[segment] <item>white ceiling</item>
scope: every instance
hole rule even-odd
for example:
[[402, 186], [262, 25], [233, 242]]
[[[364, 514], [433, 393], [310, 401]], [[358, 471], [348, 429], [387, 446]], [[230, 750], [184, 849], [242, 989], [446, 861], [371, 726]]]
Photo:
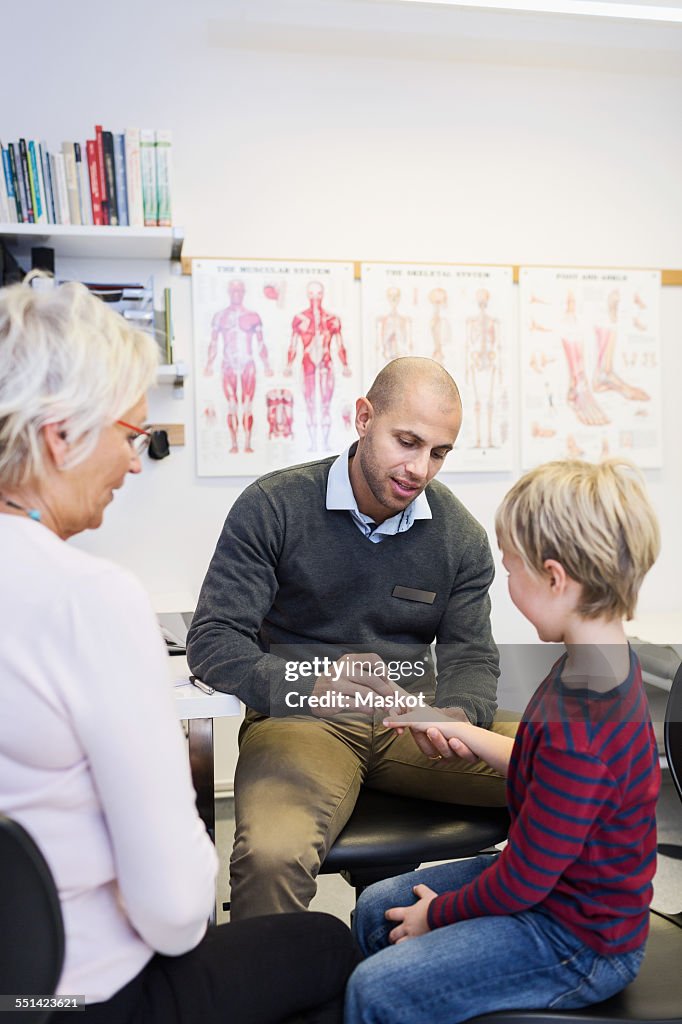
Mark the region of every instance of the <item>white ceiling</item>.
[[214, 16], [208, 18], [206, 27], [208, 44], [229, 49], [328, 57], [353, 57], [363, 60], [435, 61], [583, 70], [611, 73], [682, 76], [682, 25], [553, 14], [486, 10], [395, 0], [231, 0], [213, 5]]

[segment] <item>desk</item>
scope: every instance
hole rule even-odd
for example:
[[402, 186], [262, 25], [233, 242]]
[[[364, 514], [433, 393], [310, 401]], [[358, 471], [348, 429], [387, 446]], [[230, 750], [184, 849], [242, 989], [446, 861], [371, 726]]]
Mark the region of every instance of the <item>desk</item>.
[[[197, 808], [213, 841], [215, 841], [215, 799], [214, 774], [213, 719], [222, 717], [239, 716], [242, 710], [241, 702], [234, 696], [216, 691], [212, 696], [204, 693], [188, 682], [181, 685], [175, 685], [173, 689], [177, 717], [188, 722], [188, 734], [189, 754], [192, 777], [197, 795]], [[173, 681], [188, 679], [189, 673], [186, 658], [177, 656], [170, 659]]]

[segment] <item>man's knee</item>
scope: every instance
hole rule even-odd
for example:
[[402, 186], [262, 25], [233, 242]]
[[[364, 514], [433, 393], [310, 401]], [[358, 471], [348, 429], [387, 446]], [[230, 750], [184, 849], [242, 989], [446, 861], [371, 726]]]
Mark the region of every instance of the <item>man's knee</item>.
[[271, 841], [260, 843], [253, 840], [246, 842], [235, 842], [232, 858], [232, 862], [248, 863], [249, 869], [261, 876], [281, 873], [292, 870], [303, 870], [311, 874], [316, 874], [320, 863], [320, 857], [313, 845], [291, 839], [273, 837]]
[[284, 874], [303, 872], [311, 876], [317, 875], [320, 864], [320, 853], [308, 829], [298, 829], [289, 822], [286, 827], [280, 827], [271, 821], [264, 821], [253, 824], [237, 834], [232, 856], [232, 865], [238, 864], [259, 877], [278, 876]]

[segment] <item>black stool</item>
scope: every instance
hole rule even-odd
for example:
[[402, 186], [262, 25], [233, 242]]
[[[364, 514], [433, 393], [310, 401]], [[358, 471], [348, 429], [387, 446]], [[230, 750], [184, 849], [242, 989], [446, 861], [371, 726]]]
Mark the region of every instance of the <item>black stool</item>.
[[486, 808], [456, 805], [397, 796], [363, 788], [350, 818], [330, 850], [320, 869], [321, 874], [340, 873], [356, 889], [356, 897], [366, 887], [375, 882], [414, 870], [423, 862], [462, 858], [477, 854], [506, 839], [510, 820], [506, 808]]

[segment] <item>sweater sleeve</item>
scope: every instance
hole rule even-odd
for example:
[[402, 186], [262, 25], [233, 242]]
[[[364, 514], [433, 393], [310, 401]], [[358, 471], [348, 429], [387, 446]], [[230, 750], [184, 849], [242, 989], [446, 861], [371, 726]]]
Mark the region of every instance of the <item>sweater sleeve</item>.
[[74, 730], [87, 758], [100, 807], [92, 810], [101, 814], [110, 846], [88, 850], [88, 858], [112, 859], [119, 898], [130, 924], [152, 949], [167, 955], [178, 955], [192, 949], [202, 938], [215, 897], [216, 853], [197, 812], [186, 747], [174, 708], [167, 655], [147, 596], [138, 582], [117, 567], [107, 566], [84, 579], [84, 589], [74, 587], [63, 602], [64, 632], [57, 644], [73, 653], [60, 676], [60, 688]]
[[528, 909], [543, 901], [554, 888], [563, 872], [579, 857], [589, 832], [597, 818], [603, 817], [618, 788], [606, 765], [593, 755], [574, 751], [558, 750], [545, 746], [534, 756], [532, 776], [523, 792], [520, 810], [510, 829], [507, 846], [488, 868], [472, 882], [458, 890], [439, 895], [430, 905], [428, 919], [432, 929], [474, 917], [514, 914]]
[[487, 537], [483, 529], [476, 523], [476, 532], [464, 538], [464, 553], [451, 592], [447, 608], [439, 625], [436, 638], [437, 677], [436, 706], [443, 707], [457, 706], [463, 709], [472, 723], [486, 728], [491, 725], [496, 708], [497, 680], [499, 676], [499, 656], [491, 632], [489, 589], [494, 577], [494, 564]]
[[[277, 568], [284, 537], [284, 527], [261, 486], [257, 481], [243, 492], [230, 510], [204, 581], [188, 637], [187, 651], [189, 666], [194, 674], [216, 689], [236, 695], [250, 708], [268, 716], [274, 707], [283, 706], [284, 693], [292, 687], [285, 682], [285, 663], [282, 658], [263, 652], [258, 641], [259, 631], [278, 591]], [[305, 684], [297, 683], [297, 688], [303, 692]], [[310, 692], [315, 681], [310, 681]]]

